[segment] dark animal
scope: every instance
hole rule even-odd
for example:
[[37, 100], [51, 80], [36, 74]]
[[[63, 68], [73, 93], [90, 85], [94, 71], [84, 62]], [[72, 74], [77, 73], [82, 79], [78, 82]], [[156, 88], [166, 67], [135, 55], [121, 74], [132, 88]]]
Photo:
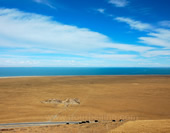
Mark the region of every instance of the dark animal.
[[96, 120], [93, 122], [97, 122], [96, 123], [100, 121]]

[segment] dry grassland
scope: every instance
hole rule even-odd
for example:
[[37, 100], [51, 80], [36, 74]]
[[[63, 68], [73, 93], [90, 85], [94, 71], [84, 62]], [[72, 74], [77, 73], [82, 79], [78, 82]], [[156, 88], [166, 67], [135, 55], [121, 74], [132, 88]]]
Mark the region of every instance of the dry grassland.
[[[170, 76], [77, 76], [73, 77], [33, 77], [11, 78], [0, 78], [0, 123], [28, 122], [48, 121], [83, 120], [93, 120], [97, 119], [101, 121], [104, 120], [108, 120], [109, 121], [114, 119], [119, 120], [119, 119], [130, 120], [159, 120], [170, 119]], [[65, 107], [64, 105], [46, 104], [40, 102], [52, 98], [63, 100], [70, 98], [76, 98], [80, 99], [80, 105], [77, 105]], [[129, 124], [124, 128], [128, 129], [133, 127], [128, 122], [122, 125]], [[147, 123], [152, 127], [158, 125], [156, 124], [151, 125], [151, 121]], [[105, 124], [104, 127], [108, 128], [109, 124]], [[139, 121], [137, 124], [142, 125]], [[83, 129], [87, 129], [88, 126]], [[101, 126], [100, 125], [96, 130]]]

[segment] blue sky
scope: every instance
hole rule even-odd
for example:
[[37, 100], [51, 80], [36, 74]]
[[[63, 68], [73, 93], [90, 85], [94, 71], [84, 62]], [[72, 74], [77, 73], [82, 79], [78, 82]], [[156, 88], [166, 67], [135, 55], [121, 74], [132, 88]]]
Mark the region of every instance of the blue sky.
[[0, 0], [0, 67], [170, 67], [170, 5], [170, 0]]

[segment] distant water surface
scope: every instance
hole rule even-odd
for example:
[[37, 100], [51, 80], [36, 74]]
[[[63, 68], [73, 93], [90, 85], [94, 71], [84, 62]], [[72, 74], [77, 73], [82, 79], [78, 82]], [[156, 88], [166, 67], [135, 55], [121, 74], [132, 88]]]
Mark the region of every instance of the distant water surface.
[[4, 77], [19, 76], [71, 76], [90, 75], [170, 75], [170, 68], [98, 68], [100, 67], [95, 68], [91, 68], [83, 67], [85, 68], [79, 67], [57, 67], [0, 67], [0, 77]]

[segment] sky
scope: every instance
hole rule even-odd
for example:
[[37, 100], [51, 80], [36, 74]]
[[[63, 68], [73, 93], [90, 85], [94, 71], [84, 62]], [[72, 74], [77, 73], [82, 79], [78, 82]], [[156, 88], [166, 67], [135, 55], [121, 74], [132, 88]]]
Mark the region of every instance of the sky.
[[0, 67], [170, 67], [170, 0], [0, 0]]

